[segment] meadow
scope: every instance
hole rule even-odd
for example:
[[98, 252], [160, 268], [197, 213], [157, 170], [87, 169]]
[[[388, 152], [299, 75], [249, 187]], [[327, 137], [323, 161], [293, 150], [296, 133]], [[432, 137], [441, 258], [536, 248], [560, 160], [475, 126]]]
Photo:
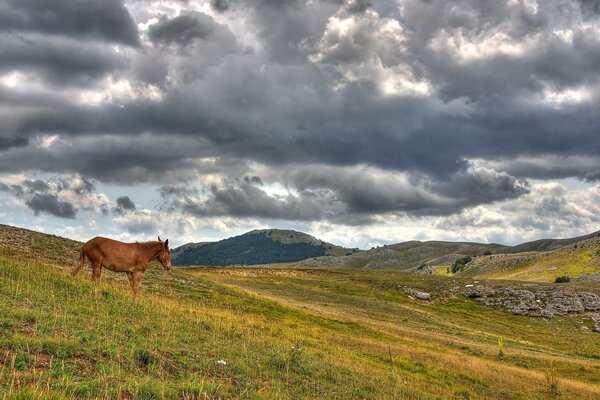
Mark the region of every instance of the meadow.
[[[59, 263], [61, 257], [19, 257], [4, 248], [0, 253], [0, 399], [210, 399], [233, 398], [268, 399], [276, 398], [347, 399], [600, 399], [600, 334], [580, 330], [580, 315], [557, 317], [550, 320], [510, 315], [501, 309], [486, 307], [459, 294], [460, 288], [473, 282], [471, 278], [442, 277], [381, 270], [258, 268], [181, 268], [169, 273], [153, 265], [143, 277], [141, 295], [132, 299], [125, 278], [107, 271], [97, 288], [89, 280], [89, 270], [74, 278], [68, 275], [70, 266]], [[408, 288], [430, 292], [431, 301], [416, 300], [405, 292]], [[593, 284], [583, 283], [587, 290], [594, 290]]]

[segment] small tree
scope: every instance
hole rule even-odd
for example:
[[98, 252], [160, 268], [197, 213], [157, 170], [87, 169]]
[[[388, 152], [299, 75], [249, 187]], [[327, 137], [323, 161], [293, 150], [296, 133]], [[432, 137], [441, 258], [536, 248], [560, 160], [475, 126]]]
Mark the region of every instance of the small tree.
[[563, 283], [570, 282], [571, 280], [571, 278], [567, 275], [563, 275], [565, 276], [560, 276], [556, 277], [555, 281], [553, 282], [558, 283]]

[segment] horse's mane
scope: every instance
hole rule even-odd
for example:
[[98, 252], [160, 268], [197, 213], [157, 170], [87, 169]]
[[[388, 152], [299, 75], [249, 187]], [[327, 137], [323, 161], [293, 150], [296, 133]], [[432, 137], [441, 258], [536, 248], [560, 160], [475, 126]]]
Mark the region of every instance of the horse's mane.
[[147, 241], [141, 242], [137, 241], [134, 243], [141, 245], [151, 245], [151, 244], [153, 245], [158, 243], [162, 243], [161, 242], [155, 241]]

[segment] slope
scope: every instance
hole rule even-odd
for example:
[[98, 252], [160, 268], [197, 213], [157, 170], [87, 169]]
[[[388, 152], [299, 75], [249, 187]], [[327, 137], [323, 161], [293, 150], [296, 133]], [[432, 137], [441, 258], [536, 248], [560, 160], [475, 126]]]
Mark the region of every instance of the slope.
[[[585, 280], [600, 280], [600, 237], [592, 235], [590, 239], [582, 240], [548, 251], [499, 254], [474, 258], [460, 275], [464, 276], [493, 279], [506, 279], [528, 281], [552, 282], [558, 277], [567, 276], [572, 279]], [[552, 247], [557, 246], [556, 242]]]
[[487, 252], [495, 252], [506, 247], [498, 244], [488, 244], [456, 242], [430, 241], [426, 242], [410, 241], [372, 249], [368, 251], [353, 253], [348, 256], [340, 257], [325, 257], [309, 259], [299, 262], [297, 266], [315, 267], [364, 268], [369, 269], [385, 269], [408, 270], [412, 268], [421, 268], [421, 270], [427, 270], [435, 266], [450, 264], [456, 259], [468, 255], [481, 255]]
[[509, 253], [514, 253], [547, 251], [559, 249], [559, 248], [597, 237], [600, 237], [600, 230], [586, 235], [571, 238], [561, 239], [541, 239], [524, 243], [514, 246], [506, 248], [498, 252]]

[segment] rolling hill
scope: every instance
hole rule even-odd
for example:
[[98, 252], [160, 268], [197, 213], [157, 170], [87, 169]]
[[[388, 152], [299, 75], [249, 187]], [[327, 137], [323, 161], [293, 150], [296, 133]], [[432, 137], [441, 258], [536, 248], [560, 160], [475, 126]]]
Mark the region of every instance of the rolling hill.
[[475, 257], [471, 262], [467, 264], [464, 270], [455, 275], [477, 278], [502, 279], [529, 281], [553, 282], [557, 277], [567, 277], [577, 280], [600, 280], [600, 238], [596, 234], [570, 239], [546, 241], [540, 246], [541, 241], [535, 242], [534, 246], [525, 245], [514, 246], [518, 248], [549, 248], [553, 250], [520, 252], [508, 252], [479, 257]]
[[452, 264], [455, 260], [466, 255], [482, 255], [487, 252], [496, 252], [507, 247], [502, 245], [460, 242], [426, 241], [428, 242], [410, 241], [376, 248], [362, 252], [358, 252], [345, 256], [333, 256], [307, 259], [298, 263], [299, 266], [312, 267], [326, 267], [380, 269], [409, 270], [415, 268], [428, 269], [433, 266]]
[[498, 252], [509, 253], [534, 252], [555, 250], [565, 246], [573, 244], [600, 236], [600, 230], [586, 235], [571, 238], [561, 239], [542, 239], [523, 243], [515, 246], [508, 247]]
[[214, 266], [221, 265], [251, 265], [294, 262], [308, 258], [330, 255], [340, 255], [351, 254], [358, 251], [357, 249], [348, 249], [319, 240], [307, 234], [291, 230], [266, 229], [252, 231], [242, 235], [233, 237], [216, 242], [202, 243], [192, 243], [181, 246], [172, 250], [172, 259], [173, 265], [181, 266], [198, 265]]

